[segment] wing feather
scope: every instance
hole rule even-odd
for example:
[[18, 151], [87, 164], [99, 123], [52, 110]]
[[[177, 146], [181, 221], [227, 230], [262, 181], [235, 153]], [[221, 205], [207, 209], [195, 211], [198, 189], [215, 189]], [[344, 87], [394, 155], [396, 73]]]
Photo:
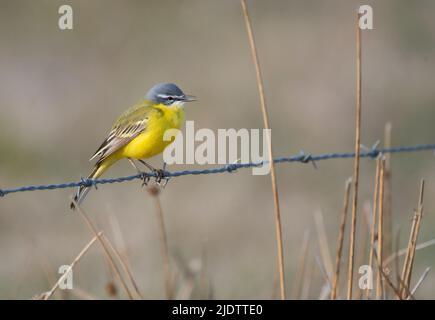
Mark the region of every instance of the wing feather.
[[133, 139], [146, 130], [151, 114], [156, 112], [160, 114], [160, 110], [152, 107], [148, 101], [144, 101], [129, 109], [117, 119], [107, 137], [91, 158], [90, 160], [97, 159], [97, 163], [101, 163], [101, 162], [127, 144]]

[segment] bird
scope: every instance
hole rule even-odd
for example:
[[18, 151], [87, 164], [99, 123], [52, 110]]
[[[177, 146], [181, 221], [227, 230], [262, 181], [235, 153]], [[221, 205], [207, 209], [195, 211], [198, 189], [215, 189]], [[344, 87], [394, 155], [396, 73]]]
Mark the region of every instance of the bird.
[[[155, 169], [143, 160], [150, 158], [163, 152], [165, 148], [175, 140], [174, 136], [168, 141], [164, 141], [163, 137], [166, 130], [173, 129], [180, 129], [184, 122], [185, 117], [184, 112], [184, 104], [187, 102], [197, 101], [195, 96], [185, 94], [175, 83], [160, 83], [153, 86], [147, 93], [144, 98], [121, 114], [115, 122], [106, 138], [90, 159], [90, 161], [96, 160], [93, 170], [89, 175], [87, 179], [97, 179], [116, 162], [126, 158], [139, 171], [134, 162], [136, 160], [141, 162], [158, 175], [161, 170]], [[82, 202], [90, 190], [90, 186], [86, 185], [81, 185], [78, 189], [69, 207], [73, 209]]]

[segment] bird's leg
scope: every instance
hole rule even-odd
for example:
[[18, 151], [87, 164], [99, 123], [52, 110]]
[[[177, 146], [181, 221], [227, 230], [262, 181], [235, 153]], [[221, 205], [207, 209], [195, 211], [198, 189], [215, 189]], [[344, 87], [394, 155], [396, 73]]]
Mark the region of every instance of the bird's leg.
[[142, 186], [147, 185], [148, 185], [149, 179], [150, 181], [150, 176], [146, 174], [146, 173], [142, 171], [137, 167], [135, 163], [131, 158], [127, 158], [130, 163], [137, 171], [139, 175], [141, 175], [143, 181]]
[[[159, 181], [157, 183], [164, 189], [169, 181], [170, 179], [170, 177], [164, 177], [164, 175], [166, 168], [166, 162], [163, 163], [163, 168], [158, 170]], [[160, 183], [162, 182], [163, 179], [164, 181], [164, 183]]]
[[[166, 167], [166, 163], [164, 161], [163, 169], [157, 169], [153, 167], [144, 161], [145, 160], [138, 159], [138, 161], [142, 163], [156, 175], [155, 180], [158, 185], [162, 186], [162, 188], [165, 188], [170, 178], [168, 177], [164, 177], [164, 175]], [[162, 183], [162, 181], [163, 180], [166, 182]]]
[[147, 167], [150, 171], [155, 172], [158, 170], [156, 169], [152, 166], [148, 164], [148, 163], [141, 159], [137, 159], [138, 161]]

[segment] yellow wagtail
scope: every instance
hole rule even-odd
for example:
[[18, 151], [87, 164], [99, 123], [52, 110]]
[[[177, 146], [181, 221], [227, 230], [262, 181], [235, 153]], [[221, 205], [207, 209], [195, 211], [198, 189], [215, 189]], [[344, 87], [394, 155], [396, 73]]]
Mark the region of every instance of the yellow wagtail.
[[[155, 169], [142, 160], [149, 158], [161, 153], [167, 146], [175, 140], [174, 136], [171, 141], [163, 141], [164, 132], [169, 129], [179, 129], [184, 121], [184, 113], [183, 106], [185, 102], [196, 101], [195, 97], [184, 94], [182, 90], [176, 85], [172, 83], [160, 83], [151, 88], [144, 99], [124, 112], [115, 122], [109, 134], [90, 160], [97, 159], [97, 161], [92, 172], [87, 179], [95, 179], [99, 177], [112, 165], [120, 159], [127, 158], [133, 166], [137, 169], [133, 159], [137, 160], [144, 164], [151, 170], [155, 172], [160, 170]], [[90, 186], [80, 186], [70, 206], [74, 209], [75, 203], [80, 204], [83, 200], [89, 191]]]

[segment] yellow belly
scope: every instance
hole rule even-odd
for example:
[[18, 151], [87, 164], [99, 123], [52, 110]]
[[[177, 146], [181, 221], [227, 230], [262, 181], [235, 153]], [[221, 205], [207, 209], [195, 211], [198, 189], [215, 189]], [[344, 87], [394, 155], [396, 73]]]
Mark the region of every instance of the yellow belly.
[[137, 159], [146, 159], [162, 153], [167, 146], [174, 141], [174, 137], [171, 141], [164, 141], [163, 137], [165, 132], [170, 129], [179, 129], [184, 121], [184, 112], [182, 108], [178, 107], [169, 107], [162, 105], [157, 106], [163, 113], [160, 115], [151, 116], [148, 124], [146, 130], [117, 152], [119, 158], [125, 157]]

